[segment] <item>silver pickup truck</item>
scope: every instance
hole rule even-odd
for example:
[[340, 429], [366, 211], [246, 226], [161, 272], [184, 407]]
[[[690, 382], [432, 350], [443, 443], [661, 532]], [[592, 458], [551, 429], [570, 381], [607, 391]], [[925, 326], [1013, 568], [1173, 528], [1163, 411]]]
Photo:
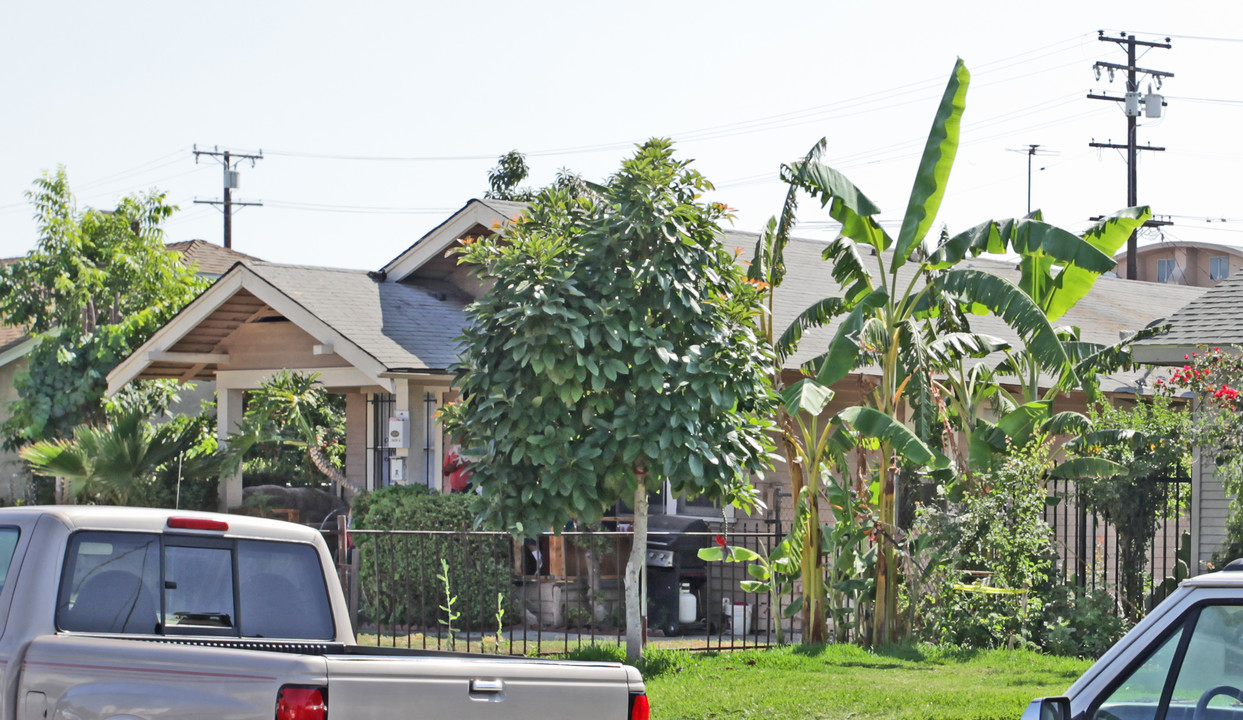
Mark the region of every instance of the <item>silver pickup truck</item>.
[[1243, 561], [1234, 561], [1222, 571], [1187, 580], [1077, 680], [1063, 697], [1041, 698], [1031, 702], [1022, 720], [1243, 720]]
[[462, 720], [589, 718], [648, 720], [648, 705], [642, 678], [635, 668], [609, 663], [577, 663], [357, 646], [328, 549], [318, 532], [296, 525], [241, 516], [113, 507], [61, 506], [0, 509], [0, 718], [7, 720], [135, 720], [149, 718], [220, 720], [340, 720], [420, 717]]

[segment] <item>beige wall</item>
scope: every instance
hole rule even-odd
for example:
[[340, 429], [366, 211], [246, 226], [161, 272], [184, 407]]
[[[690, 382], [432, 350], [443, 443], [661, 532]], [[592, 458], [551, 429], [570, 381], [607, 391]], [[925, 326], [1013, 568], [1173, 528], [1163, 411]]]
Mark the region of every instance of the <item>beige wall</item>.
[[[1221, 281], [1211, 279], [1211, 258], [1224, 256], [1228, 258], [1228, 277], [1243, 268], [1243, 256], [1233, 249], [1200, 247], [1172, 244], [1141, 248], [1137, 260], [1138, 280], [1156, 282], [1158, 278], [1158, 263], [1162, 260], [1173, 260], [1175, 268], [1174, 276], [1169, 282], [1175, 284], [1202, 287], [1213, 287]], [[1119, 277], [1125, 278], [1127, 265], [1124, 259], [1116, 265], [1115, 271]]]

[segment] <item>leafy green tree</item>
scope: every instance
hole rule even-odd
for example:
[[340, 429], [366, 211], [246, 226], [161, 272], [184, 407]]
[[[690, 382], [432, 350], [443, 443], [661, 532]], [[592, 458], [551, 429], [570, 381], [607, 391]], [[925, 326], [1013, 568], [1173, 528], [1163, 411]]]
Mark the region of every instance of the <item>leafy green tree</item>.
[[12, 415], [1, 429], [8, 447], [18, 447], [36, 440], [67, 437], [77, 424], [102, 422], [107, 373], [207, 285], [165, 248], [160, 224], [177, 209], [167, 204], [163, 193], [155, 192], [123, 198], [114, 211], [78, 210], [63, 167], [55, 173], [42, 176], [27, 194], [35, 208], [40, 237], [35, 248], [24, 257], [0, 269], [0, 323], [25, 328], [39, 343], [28, 356], [29, 368], [15, 380], [19, 398], [10, 408]]
[[101, 425], [83, 424], [74, 428], [72, 439], [41, 441], [24, 448], [20, 454], [38, 475], [67, 479], [77, 500], [119, 505], [163, 505], [170, 499], [158, 487], [162, 478], [172, 472], [177, 483], [176, 496], [170, 506], [188, 507], [180, 501], [180, 482], [183, 478], [193, 481], [209, 479], [218, 471], [220, 458], [215, 452], [216, 444], [207, 426], [187, 417], [153, 427], [143, 413], [130, 411], [109, 420]]
[[488, 177], [490, 189], [485, 193], [485, 198], [501, 200], [518, 201], [529, 201], [533, 199], [536, 193], [532, 189], [519, 186], [529, 176], [529, 169], [526, 163], [524, 154], [516, 150], [511, 150], [498, 158], [497, 166], [490, 171]]
[[674, 155], [669, 140], [650, 140], [604, 185], [590, 185], [580, 195], [554, 187], [541, 191], [525, 215], [494, 236], [469, 243], [461, 256], [492, 289], [469, 309], [456, 380], [462, 398], [443, 413], [445, 431], [458, 438], [473, 461], [472, 479], [483, 489], [479, 501], [482, 523], [530, 534], [561, 527], [571, 518], [591, 523], [611, 511], [619, 500], [631, 503], [635, 514], [634, 542], [626, 573], [628, 654], [635, 659], [640, 648], [639, 572], [645, 561], [648, 491], [668, 481], [674, 493], [745, 505], [756, 502], [752, 476], [767, 468], [774, 400], [768, 379], [772, 358], [755, 330], [759, 292], [721, 244], [718, 225], [728, 209], [698, 200], [711, 184]]

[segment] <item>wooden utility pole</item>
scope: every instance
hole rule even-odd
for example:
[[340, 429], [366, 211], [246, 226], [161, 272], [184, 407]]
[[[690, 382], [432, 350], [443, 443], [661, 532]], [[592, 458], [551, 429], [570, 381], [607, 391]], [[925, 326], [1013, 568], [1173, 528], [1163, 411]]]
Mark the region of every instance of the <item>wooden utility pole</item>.
[[212, 150], [198, 150], [196, 145], [193, 150], [197, 164], [200, 154], [215, 157], [223, 164], [223, 200], [193, 200], [197, 204], [222, 205], [223, 217], [223, 247], [232, 249], [232, 216], [234, 207], [255, 206], [262, 206], [262, 202], [241, 202], [232, 200], [232, 190], [237, 188], [239, 174], [236, 169], [237, 165], [244, 160], [249, 160], [253, 168], [256, 161], [263, 159], [262, 151], [256, 154], [235, 153], [227, 150], [219, 151], [217, 147]]
[[[1102, 69], [1107, 72], [1111, 82], [1116, 71], [1126, 72], [1126, 94], [1122, 97], [1091, 93], [1086, 96], [1090, 99], [1122, 102], [1127, 121], [1127, 144], [1122, 144], [1091, 142], [1089, 147], [1127, 150], [1127, 207], [1138, 206], [1137, 191], [1137, 154], [1139, 150], [1164, 151], [1164, 147], [1145, 146], [1140, 148], [1137, 143], [1137, 121], [1141, 110], [1147, 117], [1160, 118], [1164, 101], [1162, 96], [1151, 92], [1141, 96], [1138, 77], [1140, 72], [1155, 79], [1160, 90], [1162, 78], [1172, 78], [1174, 73], [1136, 67], [1137, 47], [1171, 49], [1169, 38], [1162, 42], [1145, 41], [1137, 40], [1133, 34], [1120, 33], [1118, 37], [1105, 36], [1103, 31], [1099, 31], [1099, 41], [1112, 42], [1126, 49], [1127, 61], [1125, 65], [1101, 61], [1094, 63], [1094, 70], [1099, 80]], [[1137, 279], [1137, 247], [1138, 229], [1131, 234], [1127, 244], [1127, 279]], [[1169, 222], [1147, 221], [1144, 227], [1151, 227], [1170, 224]]]

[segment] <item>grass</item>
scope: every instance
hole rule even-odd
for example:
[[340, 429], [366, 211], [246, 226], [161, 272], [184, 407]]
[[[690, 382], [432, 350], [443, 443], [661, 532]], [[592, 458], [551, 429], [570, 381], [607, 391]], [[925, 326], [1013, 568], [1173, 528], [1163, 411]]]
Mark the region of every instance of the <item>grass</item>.
[[[1060, 694], [1091, 665], [1090, 661], [1048, 656], [1033, 652], [953, 650], [928, 647], [900, 647], [871, 651], [852, 646], [837, 645], [723, 653], [691, 653], [673, 650], [654, 650], [646, 655], [641, 666], [646, 679], [653, 720], [713, 720], [729, 718], [749, 718], [769, 720], [825, 718], [865, 720], [876, 718], [922, 720], [978, 720], [1019, 718], [1031, 698]], [[569, 655], [575, 659], [622, 659], [618, 648], [587, 648]]]

